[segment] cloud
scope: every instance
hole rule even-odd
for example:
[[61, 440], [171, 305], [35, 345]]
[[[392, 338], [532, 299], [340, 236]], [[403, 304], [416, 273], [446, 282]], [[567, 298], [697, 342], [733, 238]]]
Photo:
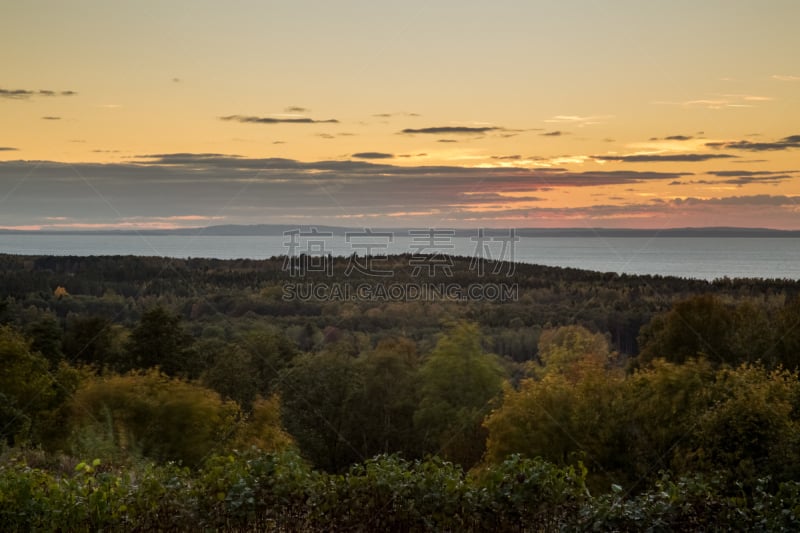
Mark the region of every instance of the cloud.
[[574, 207], [544, 207], [530, 206], [523, 208], [510, 207], [499, 213], [494, 211], [457, 213], [446, 220], [456, 223], [470, 223], [474, 226], [479, 223], [500, 220], [521, 227], [568, 227], [572, 226], [591, 227], [649, 227], [660, 229], [667, 224], [674, 227], [677, 220], [682, 226], [721, 226], [740, 227], [755, 221], [760, 227], [796, 228], [796, 211], [800, 196], [781, 196], [755, 195], [724, 198], [679, 198], [666, 200], [655, 198], [647, 202], [620, 204], [611, 204]]
[[717, 149], [729, 149], [751, 151], [778, 151], [796, 148], [800, 148], [800, 135], [792, 135], [773, 142], [754, 142], [743, 140], [728, 142], [718, 142], [706, 143], [706, 146]]
[[629, 171], [625, 170], [572, 172], [564, 169], [535, 169], [516, 167], [479, 168], [470, 166], [434, 165], [394, 165], [382, 160], [356, 160], [302, 161], [284, 158], [252, 158], [214, 152], [200, 153], [183, 152], [143, 154], [110, 163], [79, 163], [0, 161], [0, 184], [30, 173], [29, 177], [15, 189], [3, 207], [3, 225], [40, 225], [46, 216], [66, 216], [85, 224], [111, 223], [168, 217], [187, 213], [175, 212], [178, 206], [191, 206], [190, 214], [201, 216], [225, 216], [228, 223], [285, 223], [304, 219], [317, 224], [332, 223], [344, 216], [387, 222], [391, 213], [409, 212], [408, 206], [414, 206], [413, 212], [438, 212], [435, 217], [391, 217], [393, 224], [433, 224], [442, 222], [444, 214], [452, 212], [452, 217], [467, 224], [470, 218], [496, 216], [526, 216], [534, 201], [540, 205], [532, 215], [559, 217], [559, 211], [548, 211], [539, 200], [546, 191], [580, 189], [595, 192], [594, 187], [617, 185], [639, 188], [648, 184], [664, 184], [691, 176], [686, 172]]
[[775, 195], [752, 195], [750, 196], [742, 196], [722, 197], [706, 199], [694, 198], [691, 197], [682, 199], [678, 198], [670, 201], [675, 205], [704, 205], [727, 206], [764, 206], [769, 207], [788, 206], [797, 207], [800, 200], [799, 196]]
[[456, 126], [442, 126], [440, 127], [430, 127], [417, 129], [407, 128], [400, 132], [404, 134], [444, 134], [480, 134], [502, 130], [502, 128], [489, 126], [476, 127]]
[[350, 156], [354, 158], [365, 159], [389, 159], [394, 158], [393, 154], [378, 152], [362, 152], [358, 153], [355, 153]]
[[453, 139], [440, 139], [436, 141], [440, 143], [456, 143], [460, 141]]
[[723, 170], [719, 171], [708, 171], [707, 174], [722, 177], [741, 177], [782, 175], [799, 172], [795, 170], [783, 171], [757, 171], [735, 170]]
[[776, 175], [758, 176], [748, 176], [748, 175], [732, 177], [724, 180], [709, 180], [673, 181], [668, 185], [707, 185], [711, 186], [728, 185], [734, 185], [738, 187], [742, 187], [746, 185], [759, 184], [763, 185], [767, 184], [772, 185], [777, 185], [785, 181], [795, 179], [795, 177], [788, 174], [774, 174]]
[[174, 83], [181, 83], [182, 81], [182, 79], [177, 77], [173, 77], [171, 81]]
[[517, 160], [521, 159], [521, 155], [506, 155], [504, 156], [491, 156], [492, 159], [499, 160]]
[[303, 113], [308, 112], [311, 110], [309, 109], [304, 107], [296, 106], [289, 106], [284, 109], [285, 112], [290, 113]]
[[44, 117], [40, 117], [44, 120], [54, 121], [61, 120], [61, 117], [57, 116], [42, 116]]
[[781, 182], [794, 179], [794, 177], [789, 175], [777, 175], [773, 176], [763, 176], [741, 177], [724, 180], [721, 183], [736, 185], [741, 187], [742, 186], [752, 184], [769, 184], [776, 185], [781, 183]]
[[556, 130], [557, 131], [552, 131], [539, 134], [541, 136], [548, 136], [553, 137], [565, 135], [568, 133], [564, 132]]
[[592, 156], [592, 159], [600, 161], [616, 161], [629, 163], [634, 162], [640, 163], [645, 162], [700, 162], [714, 159], [731, 158], [738, 157], [730, 154], [642, 154], [640, 155], [632, 155], [620, 156], [614, 155]]
[[306, 117], [262, 117], [237, 115], [221, 116], [219, 120], [230, 121], [234, 121], [244, 123], [273, 124], [289, 123], [290, 124], [310, 124], [333, 123], [339, 123], [337, 119], [317, 120]]
[[414, 117], [418, 117], [422, 116], [418, 113], [404, 112], [399, 112], [395, 113], [377, 113], [372, 115], [373, 117], [380, 118], [389, 118], [397, 116]]
[[776, 80], [783, 81], [800, 81], [800, 76], [788, 75], [772, 75], [771, 78]]
[[71, 96], [78, 94], [74, 91], [69, 90], [65, 91], [43, 90], [36, 90], [18, 89], [12, 90], [0, 88], [0, 98], [15, 99], [29, 99], [35, 97]]
[[0, 151], [18, 151], [18, 149], [13, 147], [4, 147], [0, 146]]
[[661, 105], [673, 105], [691, 108], [721, 109], [732, 108], [746, 108], [753, 107], [755, 102], [765, 102], [773, 100], [773, 97], [745, 94], [725, 94], [721, 95], [714, 95], [710, 98], [703, 98], [678, 102], [672, 101], [655, 101], [654, 104]]
[[544, 122], [558, 124], [571, 124], [577, 127], [584, 127], [584, 126], [600, 124], [615, 117], [612, 115], [599, 115], [591, 116], [569, 115], [557, 115], [549, 119], [545, 119]]
[[681, 141], [687, 141], [693, 139], [693, 136], [681, 135], [670, 135], [672, 136], [668, 136], [664, 137], [664, 140]]

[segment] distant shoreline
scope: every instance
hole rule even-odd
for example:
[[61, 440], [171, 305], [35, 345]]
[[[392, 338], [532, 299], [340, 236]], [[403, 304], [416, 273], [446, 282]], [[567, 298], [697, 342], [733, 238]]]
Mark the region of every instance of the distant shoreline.
[[[710, 227], [695, 227], [691, 228], [647, 229], [587, 228], [515, 228], [516, 235], [520, 237], [600, 237], [607, 238], [620, 237], [661, 238], [665, 237], [684, 238], [698, 237], [707, 238], [800, 238], [800, 230], [781, 230], [764, 228]], [[204, 227], [155, 230], [151, 229], [135, 230], [26, 230], [0, 229], [0, 235], [65, 235], [109, 236], [118, 235], [175, 236], [282, 236], [285, 232], [293, 230], [315, 228], [320, 232], [329, 232], [335, 235], [342, 235], [348, 232], [364, 231], [364, 227], [339, 227], [319, 225], [292, 226], [288, 225], [221, 225]], [[407, 234], [412, 229], [422, 229], [406, 227], [402, 228], [369, 228], [376, 232], [392, 232], [396, 234]], [[485, 236], [508, 235], [509, 229], [485, 228]], [[474, 236], [479, 229], [453, 229], [455, 236]]]

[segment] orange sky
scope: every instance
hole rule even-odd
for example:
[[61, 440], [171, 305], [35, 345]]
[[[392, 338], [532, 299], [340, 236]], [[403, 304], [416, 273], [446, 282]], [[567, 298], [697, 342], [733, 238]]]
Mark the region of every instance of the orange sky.
[[290, 223], [362, 226], [671, 227], [696, 226], [749, 226], [800, 229], [800, 64], [799, 3], [793, 0], [672, 2], [414, 1], [401, 2], [79, 2], [43, 1], [0, 5], [0, 228], [180, 227], [219, 224]]

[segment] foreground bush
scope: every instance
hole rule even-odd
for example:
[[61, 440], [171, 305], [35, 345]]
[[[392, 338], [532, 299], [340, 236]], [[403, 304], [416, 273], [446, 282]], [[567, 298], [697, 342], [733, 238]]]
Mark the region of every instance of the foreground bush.
[[132, 457], [140, 456], [156, 461], [176, 461], [194, 467], [199, 466], [205, 458], [237, 446], [243, 448], [255, 445], [264, 450], [275, 451], [291, 445], [291, 439], [280, 427], [280, 403], [277, 397], [255, 400], [249, 415], [244, 415], [235, 402], [223, 400], [216, 392], [193, 383], [166, 376], [155, 369], [123, 375], [98, 376], [87, 380], [77, 391], [70, 402], [71, 416], [69, 421], [72, 429], [72, 448], [77, 454], [124, 462]]
[[289, 530], [314, 531], [348, 530], [369, 531], [566, 531], [579, 530], [612, 531], [690, 531], [723, 530], [786, 531], [800, 529], [800, 482], [775, 484], [768, 479], [761, 480], [751, 494], [725, 495], [725, 487], [731, 482], [721, 477], [686, 476], [674, 479], [665, 476], [651, 487], [632, 497], [617, 486], [596, 497], [587, 492], [582, 468], [561, 468], [540, 459], [531, 460], [516, 456], [470, 477], [452, 464], [436, 459], [408, 462], [395, 456], [380, 456], [339, 475], [315, 472], [292, 451], [273, 454], [253, 450], [210, 458], [197, 472], [170, 464], [158, 466], [149, 464], [126, 470], [111, 470], [98, 461], [78, 464], [69, 474], [28, 466], [19, 454], [5, 454], [0, 462], [0, 531], [97, 531], [206, 530], [235, 531]]

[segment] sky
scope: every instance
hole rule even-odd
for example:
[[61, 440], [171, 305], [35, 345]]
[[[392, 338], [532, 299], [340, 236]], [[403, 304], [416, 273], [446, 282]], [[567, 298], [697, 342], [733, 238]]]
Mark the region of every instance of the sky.
[[369, 1], [149, 1], [123, 2], [34, 0], [0, 3], [0, 228], [34, 229], [169, 228], [232, 224], [285, 224], [360, 227], [637, 227], [740, 226], [800, 230], [800, 4], [797, 0], [510, 1], [439, 0]]

